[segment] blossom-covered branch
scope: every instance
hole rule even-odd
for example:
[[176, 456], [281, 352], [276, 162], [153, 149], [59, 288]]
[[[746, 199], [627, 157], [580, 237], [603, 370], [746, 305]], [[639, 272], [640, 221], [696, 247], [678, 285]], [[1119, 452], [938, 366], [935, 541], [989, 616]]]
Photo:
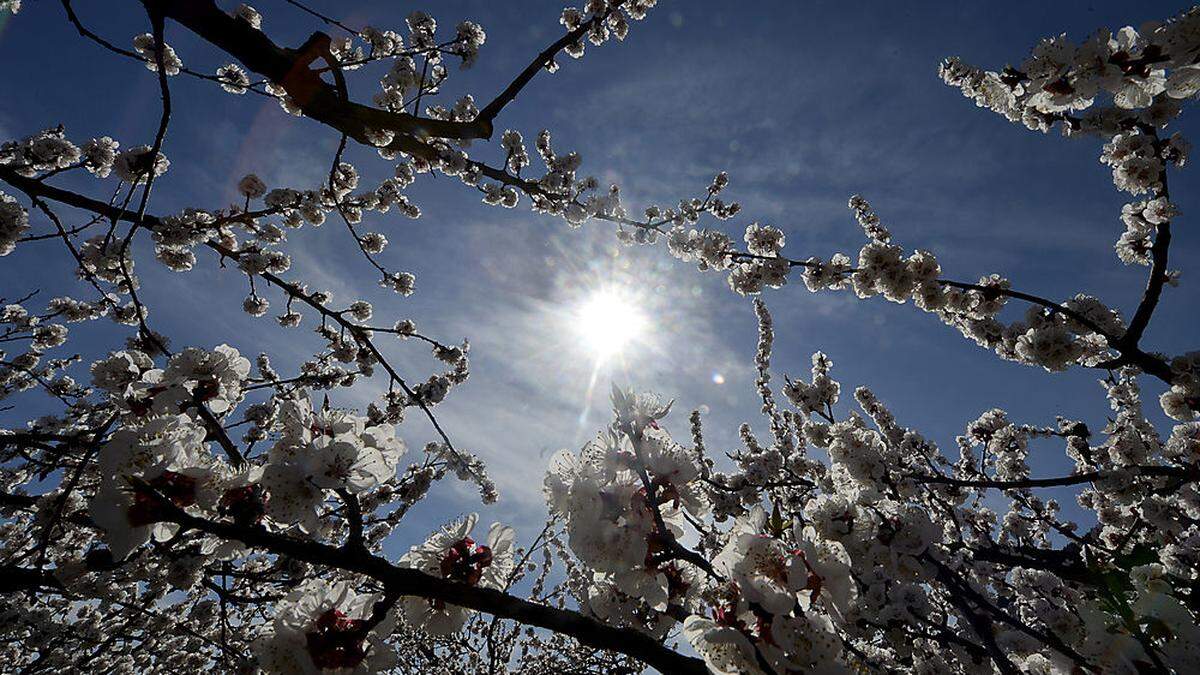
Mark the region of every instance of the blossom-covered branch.
[[[135, 34], [130, 50], [100, 35], [64, 0], [67, 22], [85, 39], [151, 70], [162, 103], [157, 126], [130, 148], [107, 136], [75, 141], [61, 125], [1, 144], [0, 257], [25, 249], [60, 255], [74, 268], [73, 294], [48, 299], [18, 288], [0, 310], [0, 397], [21, 415], [32, 396], [43, 395], [36, 416], [0, 431], [0, 587], [7, 613], [0, 648], [5, 664], [24, 670], [344, 672], [470, 671], [794, 673], [804, 672], [1085, 673], [1186, 672], [1200, 657], [1200, 351], [1168, 358], [1142, 346], [1164, 295], [1180, 278], [1168, 265], [1173, 224], [1181, 222], [1168, 190], [1168, 170], [1185, 165], [1189, 144], [1169, 127], [1200, 89], [1200, 9], [1137, 30], [1101, 31], [1080, 44], [1049, 37], [1021, 65], [988, 72], [949, 58], [940, 76], [976, 102], [1030, 129], [1099, 138], [1116, 187], [1139, 198], [1122, 208], [1118, 259], [1150, 268], [1130, 318], [1093, 296], [1048, 299], [993, 274], [973, 282], [947, 279], [934, 253], [902, 248], [864, 197], [848, 204], [867, 241], [856, 255], [785, 255], [785, 230], [752, 221], [740, 240], [700, 220], [730, 221], [742, 214], [721, 172], [699, 196], [629, 214], [617, 186], [604, 187], [541, 130], [531, 144], [514, 128], [468, 155], [466, 140], [492, 138], [495, 124], [541, 70], [625, 34], [655, 4], [648, 0], [593, 0], [559, 15], [563, 30], [480, 110], [471, 96], [441, 104], [447, 58], [474, 64], [486, 37], [480, 25], [464, 20], [448, 35], [423, 11], [407, 16], [406, 33], [347, 23], [290, 0], [306, 19], [348, 34], [316, 33], [294, 50], [275, 44], [253, 6], [226, 12], [210, 0], [144, 0], [151, 32]], [[865, 386], [846, 401], [828, 355], [814, 353], [804, 375], [777, 377], [774, 321], [764, 299], [755, 297], [754, 397], [766, 435], [743, 423], [733, 449], [714, 447], [700, 410], [690, 413], [686, 444], [668, 431], [673, 404], [653, 394], [613, 386], [611, 420], [586, 443], [554, 454], [542, 481], [549, 517], [531, 541], [501, 522], [483, 529], [469, 510], [391, 554], [405, 517], [451, 475], [474, 485], [485, 504], [499, 497], [482, 461], [454, 443], [436, 412], [469, 377], [469, 342], [451, 343], [421, 332], [414, 317], [382, 322], [373, 303], [310, 288], [289, 255], [288, 233], [338, 218], [381, 286], [404, 298], [416, 291], [416, 275], [390, 266], [385, 232], [367, 229], [386, 215], [421, 216], [408, 189], [428, 173], [456, 177], [485, 203], [512, 209], [522, 201], [573, 226], [608, 222], [624, 244], [662, 244], [675, 258], [726, 273], [731, 290], [753, 297], [800, 274], [806, 287], [914, 304], [1003, 358], [1055, 372], [1081, 366], [1102, 370], [1107, 424], [1095, 431], [1079, 420], [1047, 417], [1024, 425], [996, 407], [969, 422], [950, 453], [898, 418]], [[234, 97], [253, 91], [329, 128], [338, 142], [315, 187], [271, 187], [253, 173], [238, 180], [236, 204], [163, 213], [152, 188], [169, 180], [172, 118], [171, 77], [191, 75]], [[313, 355], [283, 369], [264, 351], [251, 360], [231, 345], [174, 347], [139, 292], [148, 249], [158, 265], [183, 274], [205, 263], [246, 283], [231, 305], [256, 318], [274, 314], [280, 328], [313, 327]], [[59, 357], [77, 324], [111, 318], [128, 341], [112, 352]], [[234, 60], [210, 75], [188, 69], [168, 39], [178, 25]], [[388, 178], [369, 185], [345, 156], [349, 140], [373, 147], [388, 164]], [[429, 350], [437, 364], [426, 379], [401, 371], [384, 340]], [[388, 66], [370, 106], [350, 98], [355, 71], [371, 63]], [[1160, 430], [1142, 408], [1144, 375], [1168, 385], [1158, 403], [1178, 424]], [[417, 450], [403, 441], [410, 411], [428, 420], [436, 440]], [[1030, 455], [1063, 452], [1071, 468], [1035, 477]], [[1071, 494], [1087, 519], [1068, 518], [1056, 497]], [[67, 190], [62, 181], [87, 173], [99, 187]], [[365, 411], [338, 405], [366, 397]]]

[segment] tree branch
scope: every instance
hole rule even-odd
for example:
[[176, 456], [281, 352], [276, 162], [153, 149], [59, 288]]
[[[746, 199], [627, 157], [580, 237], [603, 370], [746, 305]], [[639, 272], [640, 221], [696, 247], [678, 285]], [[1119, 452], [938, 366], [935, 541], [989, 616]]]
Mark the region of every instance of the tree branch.
[[[910, 475], [906, 477], [918, 483], [944, 484], [959, 487], [975, 487], [1005, 489], [1039, 488], [1067, 486], [1104, 480], [1118, 475], [1117, 471], [1102, 472], [1094, 471], [1074, 475], [1051, 478], [1027, 479], [1006, 481], [990, 479], [960, 479], [946, 476]], [[1148, 465], [1128, 467], [1134, 477], [1176, 477], [1190, 482], [1200, 480], [1200, 471], [1177, 467]]]
[[[1157, 305], [1167, 277], [1167, 267], [1169, 247], [1171, 242], [1170, 219], [1156, 226], [1156, 235], [1151, 251], [1153, 261], [1146, 288], [1122, 341], [1131, 348], [1136, 349]], [[1165, 165], [1159, 176], [1161, 187], [1155, 195], [1169, 201], [1169, 190]], [[1152, 133], [1156, 149], [1161, 147], [1156, 133]]]
[[[491, 138], [492, 125], [486, 121], [458, 122], [421, 118], [405, 113], [396, 113], [342, 100], [334, 87], [321, 79], [319, 74], [308, 67], [313, 59], [304, 46], [297, 50], [279, 47], [266, 34], [247, 23], [222, 11], [212, 0], [160, 0], [154, 4], [163, 14], [238, 60], [248, 69], [265, 77], [284, 88], [306, 116], [343, 132], [361, 143], [369, 145], [367, 130], [388, 130], [401, 134], [456, 139]], [[317, 32], [305, 42], [306, 46], [329, 41], [329, 36]]]
[[524, 87], [553, 59], [556, 54], [578, 40], [597, 23], [605, 20], [624, 0], [620, 0], [602, 15], [597, 15], [566, 34], [539, 53], [519, 75], [494, 99], [481, 110], [477, 118], [490, 124], [502, 109], [515, 98]]
[[[259, 276], [287, 292], [289, 296], [299, 300], [352, 333], [361, 344], [369, 350], [388, 374], [423, 413], [450, 450], [456, 452], [453, 444], [425, 401], [420, 398], [387, 360], [375, 344], [365, 336], [365, 329], [347, 320], [343, 314], [326, 308], [297, 286], [265, 270]], [[30, 196], [38, 196], [122, 221], [134, 222], [134, 215], [123, 209], [73, 192], [45, 184], [38, 180], [24, 177], [10, 168], [0, 165], [0, 179]], [[229, 248], [214, 240], [204, 242], [210, 248], [223, 257], [238, 260], [242, 253]], [[142, 219], [143, 225], [152, 231], [162, 226], [162, 220], [152, 215], [145, 215]], [[226, 433], [218, 423], [213, 431], [219, 438]], [[238, 456], [230, 455], [231, 462], [239, 466], [242, 460]], [[222, 441], [222, 446], [228, 453], [233, 444]], [[252, 214], [239, 214], [239, 219]]]
[[49, 572], [40, 569], [26, 568], [14, 565], [0, 565], [0, 595], [20, 592], [44, 590], [63, 591], [62, 584]]
[[493, 589], [481, 588], [429, 575], [414, 569], [397, 567], [383, 558], [367, 553], [353, 555], [342, 549], [311, 541], [298, 540], [270, 532], [260, 526], [246, 527], [194, 517], [165, 499], [159, 499], [162, 519], [225, 539], [241, 541], [246, 545], [314, 564], [351, 571], [371, 578], [384, 585], [390, 593], [434, 599], [568, 635], [588, 646], [617, 652], [633, 657], [665, 673], [708, 673], [702, 660], [676, 653], [648, 636], [633, 630], [612, 627], [574, 611], [538, 604]]

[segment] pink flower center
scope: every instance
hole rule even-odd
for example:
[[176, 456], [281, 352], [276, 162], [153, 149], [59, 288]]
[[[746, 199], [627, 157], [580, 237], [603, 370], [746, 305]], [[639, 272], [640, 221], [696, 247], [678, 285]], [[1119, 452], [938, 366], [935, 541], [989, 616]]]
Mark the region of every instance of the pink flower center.
[[440, 569], [443, 577], [471, 585], [477, 585], [481, 578], [484, 569], [492, 563], [492, 552], [489, 546], [476, 544], [469, 536], [453, 544], [445, 554], [440, 564]]
[[[160, 495], [176, 506], [182, 508], [196, 504], [196, 478], [171, 471], [164, 471], [161, 475], [147, 482]], [[148, 491], [139, 490], [134, 492], [134, 502], [127, 512], [127, 519], [132, 526], [137, 527], [148, 525], [160, 521], [160, 500]]]
[[306, 634], [306, 648], [315, 665], [321, 669], [355, 668], [366, 658], [366, 651], [363, 645], [366, 621], [361, 619], [350, 619], [337, 609], [329, 609], [318, 617], [313, 629]]
[[691, 585], [684, 577], [682, 572], [674, 563], [660, 568], [660, 570], [666, 578], [668, 583], [668, 594], [669, 598], [681, 598], [685, 596]]
[[715, 605], [712, 610], [713, 621], [720, 626], [732, 628], [747, 635], [751, 635], [749, 629], [746, 625], [738, 616], [736, 608], [736, 600]]
[[798, 549], [794, 549], [792, 553], [800, 558], [804, 564], [807, 570], [806, 583], [804, 590], [812, 590], [811, 598], [815, 601], [819, 595], [823, 587], [824, 578], [815, 571], [802, 550]]
[[192, 392], [194, 397], [201, 402], [206, 402], [216, 398], [220, 391], [220, 385], [215, 376], [210, 376], [204, 379], [198, 379], [197, 383]]
[[268, 496], [259, 485], [252, 484], [237, 488], [232, 488], [225, 491], [220, 500], [218, 507], [220, 513], [233, 519], [237, 524], [250, 525], [259, 523], [263, 517]]

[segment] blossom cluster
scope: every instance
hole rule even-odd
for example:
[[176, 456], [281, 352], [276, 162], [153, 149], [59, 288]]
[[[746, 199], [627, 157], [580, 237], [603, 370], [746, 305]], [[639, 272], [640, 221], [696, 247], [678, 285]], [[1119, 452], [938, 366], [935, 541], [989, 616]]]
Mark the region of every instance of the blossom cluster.
[[[1096, 443], [1083, 423], [1062, 419], [1049, 428], [1015, 424], [1003, 410], [993, 409], [968, 424], [958, 443], [961, 457], [953, 460], [913, 429], [905, 428], [868, 388], [854, 391], [859, 412], [842, 412], [829, 358], [815, 354], [811, 382], [789, 379], [781, 391], [794, 409], [780, 412], [770, 389], [761, 392], [775, 438], [767, 448], [743, 428], [744, 450], [733, 454], [738, 468], [733, 474], [718, 473], [681, 447], [679, 478], [662, 482], [647, 447], [669, 447], [661, 424], [668, 410], [652, 397], [614, 391], [615, 422], [579, 453], [557, 454], [545, 479], [550, 510], [563, 516], [571, 552], [583, 567], [587, 605], [598, 617], [660, 637], [677, 626], [714, 673], [852, 672], [856, 668], [904, 665], [928, 672], [971, 672], [980, 654], [946, 636], [950, 618], [969, 622], [977, 608], [1007, 597], [1010, 622], [993, 637], [1006, 660], [1025, 672], [1052, 672], [1075, 659], [1103, 670], [1132, 669], [1137, 662], [1190, 663], [1200, 652], [1194, 609], [1178, 593], [1200, 574], [1192, 547], [1200, 505], [1193, 481], [1182, 490], [1162, 491], [1165, 476], [1186, 474], [1197, 453], [1197, 423], [1180, 424], [1165, 443], [1143, 415], [1134, 371], [1125, 368], [1107, 387], [1113, 420]], [[1029, 489], [1031, 446], [1061, 438], [1079, 473], [1103, 476], [1077, 495], [1080, 505], [1098, 514], [1100, 520], [1080, 541], [1142, 553], [1135, 559], [1105, 557], [1090, 564], [1123, 583], [1117, 593], [1134, 619], [1126, 621], [1093, 586], [1028, 553], [1009, 573], [994, 566], [1010, 551], [1050, 550], [1056, 529], [1078, 539], [1080, 526], [1060, 519], [1060, 504]], [[1004, 514], [979, 499], [994, 483], [1012, 502]], [[763, 370], [769, 364], [771, 323], [767, 318], [755, 363]], [[693, 415], [694, 454], [705, 450], [698, 414]], [[670, 486], [661, 499], [646, 503], [647, 486]], [[1149, 639], [1136, 626], [1148, 622], [1161, 632]], [[763, 473], [756, 458], [773, 456], [775, 465]], [[667, 525], [670, 537], [659, 536], [656, 519]], [[699, 543], [685, 547], [688, 528]], [[970, 627], [969, 639], [988, 639]]]

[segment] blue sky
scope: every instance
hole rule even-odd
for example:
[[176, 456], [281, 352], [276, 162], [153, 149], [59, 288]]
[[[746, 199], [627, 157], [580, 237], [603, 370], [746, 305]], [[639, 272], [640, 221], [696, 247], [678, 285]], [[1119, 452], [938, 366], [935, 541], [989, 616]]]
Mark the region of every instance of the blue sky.
[[[1113, 252], [1123, 200], [1098, 161], [1099, 142], [1033, 134], [977, 107], [937, 79], [937, 62], [950, 54], [989, 68], [1020, 61], [1038, 38], [1062, 32], [1079, 39], [1100, 26], [1118, 27], [1173, 15], [1185, 5], [1159, 2], [1002, 3], [707, 2], [664, 0], [624, 43], [592, 48], [580, 63], [564, 59], [559, 74], [541, 74], [496, 122], [532, 138], [542, 127], [553, 130], [556, 149], [580, 151], [586, 173], [620, 184], [631, 211], [697, 194], [720, 169], [730, 173], [729, 197], [743, 202], [743, 214], [726, 225], [735, 235], [752, 219], [784, 228], [792, 257], [858, 251], [863, 237], [845, 205], [850, 194], [867, 196], [899, 244], [936, 252], [948, 277], [970, 281], [993, 271], [1011, 278], [1016, 288], [1059, 300], [1086, 291], [1129, 313], [1140, 295], [1145, 269], [1122, 267]], [[755, 328], [750, 302], [729, 292], [723, 279], [670, 259], [662, 249], [621, 249], [605, 224], [574, 230], [522, 207], [509, 211], [488, 207], [455, 180], [424, 177], [409, 192], [425, 213], [418, 221], [376, 216], [368, 224], [392, 242], [383, 259], [418, 276], [418, 294], [403, 300], [376, 287], [374, 274], [335, 224], [291, 237], [294, 273], [343, 301], [369, 299], [382, 323], [412, 317], [423, 331], [447, 341], [472, 340], [472, 378], [435, 411], [456, 445], [484, 456], [500, 486], [503, 501], [484, 514], [533, 529], [541, 518], [540, 479], [550, 453], [578, 445], [606, 421], [608, 381], [650, 389], [678, 402], [670, 427], [686, 438], [686, 411], [705, 405], [710, 449], [732, 450], [741, 420], [763, 431], [752, 387]], [[812, 350], [830, 354], [845, 395], [868, 384], [907, 426], [916, 427], [954, 457], [954, 436], [983, 411], [1002, 406], [1019, 422], [1051, 425], [1058, 414], [1082, 419], [1098, 430], [1108, 409], [1095, 370], [1052, 374], [999, 360], [912, 307], [809, 292], [797, 281], [765, 297], [776, 318], [776, 382], [786, 373], [806, 375]], [[17, 93], [0, 103], [0, 138], [19, 137], [62, 122], [75, 140], [110, 134], [126, 147], [151, 142], [160, 109], [154, 75], [77, 37], [56, 3], [42, 0], [0, 27], [0, 90]], [[206, 83], [180, 77], [171, 80], [176, 112], [165, 146], [172, 168], [156, 187], [150, 211], [164, 215], [187, 206], [217, 207], [234, 199], [237, 179], [254, 171], [270, 185], [309, 188], [324, 180], [337, 137], [315, 122], [289, 117], [261, 96], [228, 96]], [[179, 345], [232, 344], [250, 355], [267, 350], [281, 366], [303, 358], [319, 345], [308, 329], [286, 332], [240, 312], [246, 281], [203, 254], [198, 269], [183, 276], [165, 271], [146, 254], [139, 264], [152, 325]], [[446, 27], [466, 17], [482, 24], [489, 34], [476, 69], [452, 73], [445, 101], [467, 92], [488, 101], [535, 53], [559, 35], [560, 0], [514, 2], [311, 3], [352, 23], [399, 29], [410, 9], [426, 9]], [[607, 283], [637, 289], [653, 334], [596, 372], [597, 395], [587, 400], [594, 367], [567, 317], [590, 291]], [[1194, 167], [1173, 174], [1173, 194], [1183, 213], [1172, 250], [1173, 267], [1185, 266], [1184, 285], [1167, 291], [1144, 345], [1170, 353], [1195, 349], [1197, 293], [1185, 265], [1200, 252]], [[0, 263], [0, 287], [10, 297], [41, 288], [41, 300], [78, 290], [66, 252], [46, 243], [23, 246]], [[122, 46], [149, 26], [137, 3], [75, 3], [88, 26]], [[473, 490], [450, 480], [404, 526], [418, 532], [473, 506]], [[319, 26], [281, 1], [259, 0], [265, 30], [279, 44], [296, 45]], [[166, 37], [188, 66], [209, 73], [228, 59], [170, 23]], [[118, 347], [124, 336], [108, 324], [80, 327], [70, 350], [95, 354]], [[420, 381], [437, 366], [419, 344], [395, 343], [387, 345], [401, 371]], [[366, 177], [383, 178], [392, 168], [372, 153], [353, 148], [348, 156]], [[1037, 475], [1067, 468], [1061, 448], [1048, 446], [1031, 458]], [[414, 448], [433, 436], [415, 414], [400, 430]], [[373, 76], [351, 77], [351, 95], [366, 102], [377, 89]], [[96, 195], [111, 187], [80, 176], [60, 183]], [[477, 156], [498, 163], [499, 148], [477, 143]], [[1187, 110], [1179, 127], [1195, 139], [1194, 110]], [[39, 413], [46, 402], [30, 399], [21, 410], [2, 414]]]

